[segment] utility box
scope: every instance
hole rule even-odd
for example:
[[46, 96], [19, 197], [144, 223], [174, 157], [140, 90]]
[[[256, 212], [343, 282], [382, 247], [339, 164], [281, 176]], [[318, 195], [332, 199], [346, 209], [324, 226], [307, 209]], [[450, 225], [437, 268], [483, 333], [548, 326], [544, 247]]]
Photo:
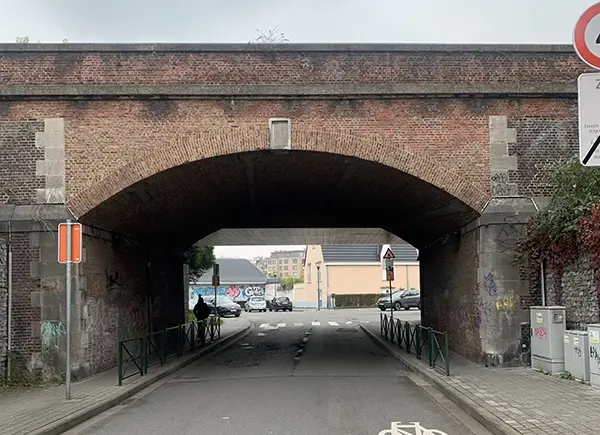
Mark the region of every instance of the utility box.
[[565, 307], [559, 306], [536, 306], [530, 308], [531, 336], [531, 359], [532, 369], [552, 374], [557, 374], [565, 371], [565, 360], [564, 337], [566, 328]]
[[588, 331], [566, 330], [564, 336], [565, 370], [571, 374], [575, 379], [586, 382], [590, 380], [590, 366]]
[[588, 327], [589, 349], [590, 384], [595, 387], [600, 387], [600, 324], [590, 324]]

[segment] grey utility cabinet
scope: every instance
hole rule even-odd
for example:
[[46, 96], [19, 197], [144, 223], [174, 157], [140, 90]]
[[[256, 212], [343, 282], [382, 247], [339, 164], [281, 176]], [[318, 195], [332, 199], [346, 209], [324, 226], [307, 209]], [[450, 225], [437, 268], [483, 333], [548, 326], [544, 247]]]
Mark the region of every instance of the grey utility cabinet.
[[590, 384], [595, 387], [600, 387], [600, 324], [590, 324], [588, 327], [589, 351], [590, 380]]
[[535, 306], [530, 308], [531, 334], [531, 361], [533, 369], [553, 374], [557, 374], [565, 371], [564, 336], [566, 328], [565, 313], [565, 307], [559, 306]]
[[569, 372], [575, 379], [586, 382], [590, 380], [590, 362], [588, 340], [588, 331], [566, 330], [564, 338], [565, 370]]

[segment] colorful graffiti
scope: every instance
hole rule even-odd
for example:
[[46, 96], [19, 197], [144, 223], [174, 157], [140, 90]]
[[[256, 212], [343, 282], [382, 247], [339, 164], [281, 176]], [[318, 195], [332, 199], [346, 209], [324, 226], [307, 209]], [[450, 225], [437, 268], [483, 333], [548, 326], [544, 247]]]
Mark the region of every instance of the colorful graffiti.
[[[254, 296], [265, 296], [265, 285], [230, 285], [228, 286], [223, 286], [217, 287], [217, 295], [227, 295], [237, 301], [244, 301]], [[190, 287], [190, 304], [194, 304], [197, 300], [198, 296], [211, 296], [215, 294], [215, 288], [210, 286]]]

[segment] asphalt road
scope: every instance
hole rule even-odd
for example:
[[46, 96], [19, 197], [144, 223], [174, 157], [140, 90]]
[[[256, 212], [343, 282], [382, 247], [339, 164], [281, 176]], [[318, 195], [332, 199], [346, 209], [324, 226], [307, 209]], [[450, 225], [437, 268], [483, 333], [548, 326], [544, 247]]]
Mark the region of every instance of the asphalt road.
[[[391, 434], [451, 435], [488, 434], [476, 425], [464, 415], [459, 415], [416, 382], [415, 376], [371, 341], [357, 326], [362, 322], [378, 321], [378, 310], [337, 310], [333, 312], [309, 312], [242, 314], [256, 325], [251, 333], [227, 349], [204, 358], [131, 398], [127, 402], [68, 432], [72, 435], [196, 434], [251, 435], [281, 434], [300, 435], [356, 435], [385, 434], [396, 421], [405, 424], [419, 422], [423, 429], [402, 428], [403, 432], [387, 432]], [[405, 311], [402, 317], [414, 314]], [[422, 429], [438, 430], [424, 433]]]

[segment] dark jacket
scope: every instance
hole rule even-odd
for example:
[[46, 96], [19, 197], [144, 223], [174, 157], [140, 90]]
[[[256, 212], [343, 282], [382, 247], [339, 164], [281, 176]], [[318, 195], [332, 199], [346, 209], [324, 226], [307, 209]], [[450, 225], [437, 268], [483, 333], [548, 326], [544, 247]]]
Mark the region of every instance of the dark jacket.
[[194, 307], [193, 312], [195, 316], [198, 321], [205, 320], [210, 314], [210, 309], [207, 304], [203, 301], [201, 299]]

